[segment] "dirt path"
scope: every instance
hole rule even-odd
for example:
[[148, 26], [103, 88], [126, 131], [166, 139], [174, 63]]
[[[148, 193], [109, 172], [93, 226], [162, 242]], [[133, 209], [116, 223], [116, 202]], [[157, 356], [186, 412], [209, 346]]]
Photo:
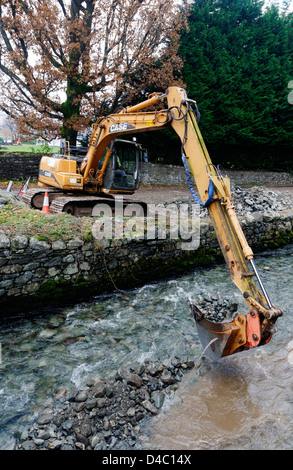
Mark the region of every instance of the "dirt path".
[[143, 187], [138, 190], [135, 194], [127, 198], [135, 200], [139, 200], [148, 203], [171, 202], [177, 199], [181, 199], [190, 197], [190, 191], [188, 187], [153, 187], [149, 188]]
[[[136, 191], [136, 193], [127, 197], [127, 199], [130, 199], [134, 201], [142, 201], [149, 204], [157, 204], [161, 202], [166, 203], [171, 202], [175, 200], [187, 198], [191, 197], [190, 191], [188, 187], [175, 186], [169, 187], [163, 186], [159, 187], [157, 186], [155, 187], [143, 187]], [[293, 186], [275, 186], [270, 185], [266, 186], [261, 186], [261, 188], [271, 189], [272, 191], [281, 192], [290, 192], [293, 196]], [[20, 188], [16, 188], [15, 185], [13, 189], [12, 187], [12, 192], [18, 192]], [[0, 188], [5, 190], [8, 187], [1, 185]], [[38, 186], [33, 184], [29, 186], [31, 187]], [[243, 188], [249, 190], [248, 186]]]
[[284, 192], [285, 191], [291, 192], [293, 195], [293, 186], [289, 186], [279, 187], [281, 186], [277, 187], [271, 186], [267, 185], [269, 186], [265, 186], [265, 188], [270, 189], [274, 191]]
[[[160, 202], [171, 202], [177, 199], [186, 198], [191, 197], [190, 191], [188, 187], [159, 187], [145, 188], [140, 188], [134, 195], [126, 197], [135, 201], [139, 200], [148, 203], [152, 203], [156, 204]], [[263, 188], [270, 189], [275, 192], [289, 192], [293, 194], [293, 186], [275, 187], [277, 186], [260, 186]], [[249, 188], [243, 188], [249, 191]]]

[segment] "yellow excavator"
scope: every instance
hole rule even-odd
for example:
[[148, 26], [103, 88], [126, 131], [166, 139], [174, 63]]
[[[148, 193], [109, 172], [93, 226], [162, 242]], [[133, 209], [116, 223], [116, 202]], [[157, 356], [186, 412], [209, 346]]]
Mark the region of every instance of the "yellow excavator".
[[[213, 323], [205, 317], [195, 304], [191, 301], [191, 308], [197, 325], [199, 336], [205, 351], [211, 358], [215, 359], [266, 344], [275, 332], [275, 321], [284, 313], [272, 304], [255, 265], [253, 252], [248, 244], [236, 215], [232, 197], [229, 178], [223, 176], [219, 168], [213, 166], [198, 126], [199, 113], [195, 101], [188, 99], [185, 90], [177, 87], [169, 87], [165, 93], [154, 93], [145, 101], [133, 106], [125, 108], [116, 113], [99, 119], [94, 125], [89, 147], [86, 156], [79, 160], [68, 155], [43, 156], [40, 163], [39, 178], [40, 189], [34, 188], [25, 194], [26, 201], [37, 207], [43, 202], [44, 191], [48, 191], [51, 212], [65, 211], [74, 215], [91, 215], [95, 205], [101, 200], [101, 196], [110, 197], [114, 194], [133, 194], [139, 185], [139, 173], [143, 151], [142, 147], [137, 143], [124, 140], [124, 136], [149, 131], [153, 131], [166, 128], [175, 130], [181, 141], [182, 160], [187, 174], [187, 181], [193, 197], [196, 202], [207, 208], [217, 236], [218, 241], [232, 280], [241, 292], [248, 305], [249, 311], [246, 315], [238, 314], [231, 322]], [[154, 111], [144, 111], [151, 107], [161, 108]], [[193, 186], [192, 175], [197, 188], [197, 194]], [[166, 100], [168, 107], [163, 107]]]

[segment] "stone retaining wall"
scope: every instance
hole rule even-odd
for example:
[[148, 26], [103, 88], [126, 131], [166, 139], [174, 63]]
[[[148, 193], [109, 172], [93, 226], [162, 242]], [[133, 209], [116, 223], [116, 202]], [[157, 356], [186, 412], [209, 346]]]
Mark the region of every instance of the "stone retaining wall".
[[7, 155], [0, 155], [0, 177], [7, 179], [26, 179], [29, 177], [36, 178], [38, 177], [39, 165], [42, 155], [19, 155], [9, 154]]
[[[187, 186], [185, 170], [183, 166], [154, 164], [150, 163], [143, 163], [143, 167], [141, 184], [147, 186]], [[15, 155], [0, 155], [0, 178], [11, 179], [27, 179], [28, 177], [37, 178], [38, 176], [39, 165], [42, 155]], [[289, 173], [283, 172], [255, 171], [230, 171], [229, 169], [228, 173], [233, 183], [238, 184], [269, 184], [277, 186], [293, 186], [293, 175]]]
[[[201, 224], [201, 233], [200, 248], [192, 251], [182, 250], [181, 240], [132, 240], [128, 239], [114, 240], [103, 240], [99, 242], [85, 242], [75, 239], [65, 242], [61, 240], [50, 243], [31, 237], [13, 235], [9, 237], [0, 234], [0, 312], [5, 315], [15, 311], [31, 310], [38, 307], [70, 301], [112, 290], [129, 288], [166, 277], [180, 274], [193, 267], [208, 265], [217, 260], [222, 258], [215, 235], [209, 219], [202, 219]], [[263, 214], [255, 213], [241, 217], [240, 221], [249, 242], [255, 251], [259, 251], [292, 243], [293, 237], [293, 209], [284, 212]]]
[[[156, 164], [150, 163], [144, 163], [143, 167], [142, 184], [146, 186], [154, 186], [158, 185], [173, 186], [187, 186], [186, 174], [184, 168], [181, 166]], [[293, 186], [293, 175], [285, 172], [259, 171], [241, 171], [228, 170], [226, 174], [231, 178], [231, 182], [237, 185], [250, 185], [254, 184], [280, 186]]]

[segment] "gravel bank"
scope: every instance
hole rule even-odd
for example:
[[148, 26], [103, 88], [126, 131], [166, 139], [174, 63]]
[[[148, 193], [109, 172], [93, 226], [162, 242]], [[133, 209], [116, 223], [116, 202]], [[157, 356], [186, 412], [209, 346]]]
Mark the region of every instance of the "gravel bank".
[[[89, 376], [85, 382], [85, 386], [77, 390], [69, 396], [66, 389], [61, 389], [54, 398], [52, 407], [41, 410], [36, 420], [29, 428], [19, 428], [15, 436], [15, 450], [143, 450], [148, 448], [148, 437], [144, 432], [146, 421], [159, 413], [165, 402], [173, 397], [185, 373], [195, 367], [199, 367], [199, 363], [195, 363], [193, 358], [186, 355], [182, 357], [173, 357], [160, 362], [154, 362], [147, 360], [142, 363], [134, 363], [120, 367], [113, 378], [102, 379]], [[217, 295], [212, 295], [206, 291], [201, 294], [194, 300], [203, 313], [211, 320], [217, 321], [230, 320], [237, 312], [238, 304], [227, 298]]]
[[107, 380], [99, 380], [89, 377], [85, 387], [79, 390], [71, 397], [67, 397], [67, 390], [60, 390], [56, 396], [54, 409], [48, 408], [42, 411], [37, 420], [30, 428], [19, 429], [17, 433], [15, 450], [119, 450], [140, 450], [147, 447], [148, 437], [142, 433], [142, 424], [147, 419], [157, 414], [167, 398], [177, 389], [185, 371], [194, 367], [195, 363], [191, 358], [185, 357], [180, 358], [175, 357], [162, 362], [154, 362], [146, 361], [142, 364], [135, 363], [119, 369], [114, 377]]
[[[232, 186], [232, 196], [236, 209], [237, 215], [245, 215], [256, 212], [265, 213], [270, 213], [288, 210], [292, 208], [293, 202], [293, 191], [284, 189], [278, 190], [270, 188], [258, 187], [253, 187], [245, 189], [239, 186]], [[194, 203], [189, 190], [180, 192], [178, 189], [171, 193], [165, 193], [165, 197], [163, 200], [164, 193], [161, 194], [161, 202], [158, 202], [158, 193], [150, 194], [148, 196], [147, 202], [151, 203], [152, 200], [154, 204], [165, 206], [173, 204], [177, 206], [181, 204], [190, 204]], [[200, 215], [203, 218], [208, 217], [208, 210], [205, 208], [201, 208]]]

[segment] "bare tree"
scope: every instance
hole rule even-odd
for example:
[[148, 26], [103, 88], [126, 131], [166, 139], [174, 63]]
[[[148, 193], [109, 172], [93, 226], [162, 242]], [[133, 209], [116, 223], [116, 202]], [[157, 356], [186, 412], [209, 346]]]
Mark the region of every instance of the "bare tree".
[[112, 111], [115, 107], [128, 102], [156, 88], [160, 91], [170, 84], [179, 83], [181, 62], [177, 55], [179, 33], [183, 23], [183, 11], [178, 15], [178, 9], [172, 0], [0, 0], [0, 85], [1, 89], [0, 108], [8, 115], [13, 116], [22, 132], [39, 134], [48, 139], [60, 134], [74, 145], [77, 131], [85, 128], [99, 114]]

